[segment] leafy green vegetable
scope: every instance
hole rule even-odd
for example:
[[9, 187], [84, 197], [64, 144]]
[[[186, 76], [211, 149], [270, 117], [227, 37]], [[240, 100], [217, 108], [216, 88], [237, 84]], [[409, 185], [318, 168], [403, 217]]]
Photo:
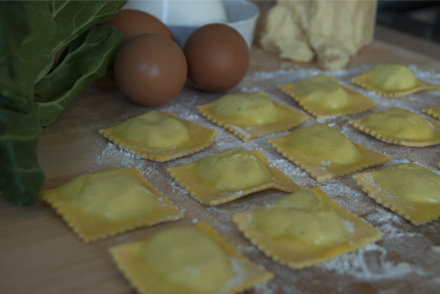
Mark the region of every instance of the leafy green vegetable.
[[16, 204], [23, 205], [32, 203], [41, 187], [44, 177], [43, 173], [39, 167], [37, 161], [36, 149], [41, 130], [36, 109], [32, 109], [26, 114], [12, 110], [0, 108], [0, 195], [4, 198]]
[[120, 44], [119, 33], [111, 29], [102, 27], [98, 27], [91, 30], [82, 44], [76, 49], [68, 54], [60, 65], [47, 75], [35, 85], [36, 102], [37, 100], [40, 116], [40, 125], [47, 126], [53, 123], [66, 106], [81, 92], [90, 81], [102, 76], [106, 73], [114, 60], [115, 54], [114, 50], [103, 52], [99, 47], [112, 48], [117, 48]]
[[[0, 197], [20, 205], [27, 205], [33, 203], [38, 195], [44, 180], [44, 175], [38, 164], [36, 150], [42, 128], [53, 123], [66, 106], [91, 82], [105, 74], [110, 67], [123, 41], [123, 37], [112, 28], [94, 25], [108, 20], [124, 5], [125, 1], [102, 0], [98, 1], [69, 1], [47, 0], [45, 1], [0, 1]], [[54, 66], [57, 54], [67, 46], [64, 58]]]

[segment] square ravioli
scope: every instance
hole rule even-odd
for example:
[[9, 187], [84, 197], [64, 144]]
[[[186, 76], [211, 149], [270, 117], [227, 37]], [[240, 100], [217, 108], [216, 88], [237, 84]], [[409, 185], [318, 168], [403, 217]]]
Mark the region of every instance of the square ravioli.
[[234, 148], [209, 156], [200, 159], [182, 166], [168, 168], [168, 170], [178, 183], [186, 189], [192, 196], [203, 204], [212, 205], [220, 204], [231, 201], [249, 194], [267, 189], [272, 188], [287, 192], [292, 192], [298, 190], [299, 186], [288, 177], [275, 167], [271, 166], [261, 151], [250, 151], [238, 148]]
[[119, 124], [112, 127], [100, 130], [101, 134], [112, 142], [129, 151], [139, 155], [144, 158], [161, 162], [185, 156], [202, 150], [208, 147], [214, 140], [216, 135], [216, 131], [187, 120], [182, 119], [172, 114], [153, 110], [138, 116], [126, 120]]
[[440, 120], [440, 104], [437, 104], [437, 105], [429, 107], [422, 109], [422, 112], [435, 118], [439, 120]]
[[406, 146], [421, 147], [440, 144], [440, 124], [432, 120], [426, 119], [408, 110], [400, 108], [391, 108], [384, 111], [376, 112], [369, 115], [361, 119], [350, 121], [350, 124], [359, 130], [380, 140], [389, 143]]
[[353, 177], [361, 188], [371, 197], [377, 202], [402, 216], [414, 224], [419, 225], [433, 220], [440, 217], [440, 175], [424, 167], [411, 163], [403, 163], [384, 168], [378, 171], [366, 172], [353, 175]]
[[309, 113], [318, 118], [324, 118], [330, 116], [338, 116], [363, 112], [373, 108], [377, 105], [370, 99], [358, 92], [347, 88], [341, 85], [334, 77], [321, 74], [293, 83], [282, 84], [277, 87], [294, 99]]
[[382, 237], [382, 233], [363, 220], [336, 203], [317, 187], [303, 190], [291, 194], [261, 209], [255, 211], [240, 213], [233, 216], [233, 220], [245, 236], [264, 253], [278, 262], [293, 268], [298, 269], [318, 264], [342, 254], [352, 251], [374, 242]]
[[57, 211], [84, 242], [88, 242], [126, 232], [130, 230], [163, 222], [182, 218], [183, 214], [176, 208], [172, 202], [151, 186], [137, 169], [129, 168], [115, 168], [82, 175], [67, 183], [57, 188], [42, 191], [42, 199], [48, 203]]
[[309, 118], [308, 116], [296, 110], [271, 100], [262, 92], [257, 92], [253, 93], [246, 93], [228, 94], [220, 98], [213, 102], [203, 105], [197, 107], [204, 117], [223, 127], [245, 141], [248, 141], [257, 137], [280, 132], [293, 128]]
[[246, 258], [204, 221], [196, 225], [186, 226], [180, 226], [161, 231], [143, 241], [117, 246], [109, 249], [120, 270], [137, 290], [142, 294], [151, 293], [172, 294], [176, 293], [185, 294], [233, 294], [266, 282], [274, 277], [271, 273], [252, 263]]
[[407, 95], [419, 91], [435, 89], [440, 89], [440, 85], [431, 84], [418, 79], [408, 67], [397, 63], [382, 63], [372, 67], [364, 73], [351, 79], [352, 83], [383, 96], [393, 97]]
[[358, 144], [353, 143], [340, 132], [322, 123], [318, 123], [313, 125], [296, 130], [292, 132], [287, 136], [269, 139], [268, 142], [281, 154], [288, 159], [302, 168], [318, 181], [322, 181], [333, 178], [342, 176], [374, 166], [382, 164], [390, 159], [387, 156], [368, 149]]

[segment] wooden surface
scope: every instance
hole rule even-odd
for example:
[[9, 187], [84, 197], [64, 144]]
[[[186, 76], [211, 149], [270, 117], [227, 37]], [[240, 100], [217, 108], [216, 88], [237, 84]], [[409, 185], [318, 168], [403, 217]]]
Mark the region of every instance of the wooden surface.
[[410, 35], [404, 32], [401, 32], [391, 28], [381, 25], [376, 25], [375, 30], [375, 39], [393, 44], [399, 44], [400, 47], [412, 51], [431, 57], [437, 60], [440, 60], [440, 43], [435, 43], [431, 41], [425, 39]]
[[[110, 246], [144, 239], [157, 231], [180, 224], [188, 224], [205, 219], [232, 243], [246, 256], [274, 273], [276, 277], [269, 283], [246, 293], [375, 293], [382, 289], [388, 293], [431, 293], [440, 288], [440, 249], [440, 220], [420, 227], [416, 227], [372, 201], [354, 185], [350, 177], [318, 183], [294, 166], [287, 163], [285, 170], [290, 172], [294, 180], [303, 185], [317, 185], [335, 193], [328, 194], [355, 213], [369, 220], [381, 229], [392, 227], [388, 232], [395, 235], [397, 239], [386, 238], [367, 250], [347, 255], [325, 265], [299, 270], [293, 270], [273, 262], [248, 242], [230, 221], [230, 216], [235, 213], [257, 208], [286, 194], [274, 191], [262, 192], [215, 208], [204, 206], [195, 201], [169, 177], [164, 168], [188, 162], [203, 155], [211, 154], [227, 147], [260, 148], [269, 153], [269, 159], [283, 160], [280, 156], [270, 152], [264, 139], [252, 141], [247, 145], [238, 139], [200, 117], [194, 109], [195, 105], [218, 98], [220, 94], [208, 94], [195, 91], [187, 86], [172, 103], [158, 109], [191, 116], [196, 121], [217, 129], [219, 134], [214, 145], [199, 154], [173, 162], [159, 164], [132, 156], [115, 147], [98, 134], [98, 129], [109, 126], [150, 109], [133, 105], [126, 101], [110, 81], [102, 81], [86, 91], [72, 103], [55, 124], [46, 130], [41, 139], [38, 151], [40, 163], [46, 173], [46, 188], [62, 184], [78, 175], [108, 167], [128, 166], [139, 168], [148, 180], [185, 212], [185, 217], [181, 221], [162, 224], [151, 228], [145, 228], [88, 244], [83, 243], [51, 208], [39, 200], [33, 207], [17, 207], [0, 200], [0, 293], [134, 293], [130, 285], [118, 271], [108, 252]], [[266, 54], [258, 49], [253, 49], [252, 64], [247, 77], [234, 91], [265, 90], [272, 96], [298, 110], [299, 106], [276, 89], [277, 77], [287, 78], [286, 74], [312, 69], [314, 65], [297, 65]], [[349, 70], [383, 61], [393, 61], [416, 65], [418, 69], [440, 73], [440, 63], [430, 58], [376, 40], [351, 61]], [[348, 132], [351, 139], [363, 142], [400, 160], [415, 159], [433, 167], [434, 161], [440, 161], [439, 147], [407, 148], [382, 143], [343, 126], [352, 116], [337, 120], [324, 121]], [[420, 105], [409, 98], [407, 106], [422, 106], [440, 102], [438, 92], [423, 94]], [[349, 72], [339, 77], [348, 82]], [[394, 270], [396, 275], [387, 275], [387, 270]], [[346, 187], [339, 196], [339, 185]], [[396, 100], [387, 100], [389, 106]], [[317, 120], [310, 119], [309, 124]]]

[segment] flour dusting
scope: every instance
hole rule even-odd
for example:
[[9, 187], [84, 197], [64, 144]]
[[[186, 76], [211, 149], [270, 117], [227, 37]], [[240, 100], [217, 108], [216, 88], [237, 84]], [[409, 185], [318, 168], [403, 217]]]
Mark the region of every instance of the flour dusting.
[[[316, 181], [309, 174], [274, 150], [266, 139], [288, 135], [292, 130], [244, 142], [234, 135], [204, 118], [195, 107], [211, 102], [223, 95], [198, 92], [186, 88], [173, 102], [157, 108], [216, 130], [217, 136], [213, 144], [200, 152], [162, 163], [144, 159], [109, 142], [95, 158], [97, 168], [114, 167], [131, 167], [139, 169], [150, 182], [185, 213], [185, 218], [180, 222], [195, 223], [205, 220], [247, 257], [258, 265], [274, 272], [275, 278], [268, 283], [256, 286], [253, 293], [262, 294], [295, 293], [315, 293], [324, 289], [330, 289], [334, 292], [347, 293], [358, 283], [366, 282], [384, 293], [395, 293], [396, 289], [412, 291], [420, 282], [433, 293], [440, 288], [440, 240], [438, 236], [440, 225], [438, 220], [424, 226], [414, 226], [401, 217], [377, 203], [358, 187], [351, 175], [321, 182]], [[169, 175], [166, 169], [173, 166], [180, 166], [227, 149], [236, 147], [262, 151], [272, 166], [280, 170], [303, 188], [318, 186], [337, 203], [371, 224], [385, 234], [382, 239], [357, 250], [341, 255], [319, 265], [299, 270], [295, 270], [276, 262], [264, 254], [243, 236], [231, 219], [234, 214], [258, 209], [267, 206], [288, 194], [274, 190], [269, 190], [252, 194], [229, 203], [216, 206], [206, 206], [193, 199], [188, 192]], [[306, 69], [297, 66], [270, 72], [258, 72], [248, 75], [233, 92], [252, 92], [263, 91], [273, 100], [305, 113], [296, 102], [278, 88], [279, 84], [293, 82], [322, 73], [332, 75], [346, 87], [358, 91], [375, 102], [377, 107], [365, 113], [330, 117], [318, 120], [312, 116], [297, 128], [311, 125], [319, 122], [327, 124], [344, 134], [348, 139], [369, 149], [388, 155], [392, 160], [382, 166], [404, 162], [414, 162], [431, 169], [440, 159], [439, 146], [412, 148], [385, 143], [358, 131], [349, 124], [350, 120], [359, 119], [371, 113], [394, 107], [401, 107], [420, 114], [422, 108], [438, 104], [440, 91], [425, 91], [398, 98], [383, 97], [351, 84], [351, 78], [366, 71], [369, 66], [361, 66], [335, 72], [328, 72], [317, 69]], [[417, 77], [427, 82], [440, 84], [440, 73], [419, 70], [414, 64], [411, 69]], [[396, 286], [381, 290], [382, 285], [394, 281]], [[126, 241], [128, 237], [124, 234], [117, 238], [120, 242]], [[350, 233], [353, 229], [348, 223], [344, 225]], [[367, 169], [367, 171], [378, 170], [380, 166]], [[324, 161], [323, 166], [330, 166], [330, 161]], [[235, 129], [244, 135], [246, 131]]]

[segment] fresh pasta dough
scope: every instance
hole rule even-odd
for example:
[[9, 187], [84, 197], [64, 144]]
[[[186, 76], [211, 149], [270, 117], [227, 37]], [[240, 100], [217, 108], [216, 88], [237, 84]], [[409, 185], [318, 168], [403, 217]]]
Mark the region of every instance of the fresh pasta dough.
[[436, 85], [421, 81], [413, 73], [407, 66], [395, 63], [382, 63], [374, 66], [364, 73], [353, 78], [352, 81], [354, 84], [383, 96], [401, 96], [410, 94], [418, 91], [434, 89], [440, 89], [440, 85]]
[[437, 105], [429, 107], [424, 108], [423, 107], [422, 112], [435, 118], [439, 120], [440, 120], [440, 104], [437, 104]]
[[177, 158], [197, 152], [206, 148], [212, 143], [216, 135], [216, 131], [187, 120], [184, 120], [172, 114], [153, 110], [138, 116], [129, 119], [109, 128], [100, 130], [101, 134], [108, 139], [123, 148], [145, 158], [157, 161], [165, 161]]
[[298, 129], [283, 137], [269, 139], [268, 142], [280, 153], [291, 161], [298, 165], [319, 181], [341, 176], [370, 167], [382, 164], [390, 159], [386, 156], [368, 149], [358, 144], [353, 143], [338, 131], [322, 123], [316, 124]]
[[222, 237], [209, 225], [205, 221], [194, 225], [179, 226], [159, 231], [147, 239], [142, 241], [120, 245], [109, 249], [119, 268], [140, 293], [187, 294], [232, 294], [241, 292], [246, 289], [268, 281], [273, 277], [271, 273], [252, 263]]
[[42, 198], [52, 206], [84, 241], [88, 242], [125, 232], [129, 230], [170, 220], [180, 219], [183, 215], [172, 203], [146, 181], [142, 175], [137, 169], [125, 168], [115, 168], [82, 175], [57, 188], [42, 191]]
[[286, 93], [294, 99], [308, 112], [314, 116], [320, 118], [331, 116], [337, 116], [362, 112], [374, 108], [376, 105], [372, 100], [357, 92], [342, 86], [334, 77], [323, 74], [319, 74], [309, 78], [292, 83], [282, 84], [278, 86], [282, 91]]
[[408, 146], [420, 147], [432, 145], [440, 144], [440, 124], [434, 121], [426, 119], [417, 114], [405, 109], [399, 108], [391, 108], [384, 111], [376, 112], [369, 115], [359, 120], [350, 121], [350, 124], [356, 128], [384, 142]]
[[262, 161], [261, 161], [250, 152], [246, 152], [241, 149], [231, 149], [224, 152], [208, 157], [206, 157], [198, 161], [194, 165], [194, 171], [196, 176], [200, 179], [215, 186], [219, 191], [233, 191], [245, 189], [267, 183], [271, 182], [271, 175], [269, 170]]
[[356, 181], [367, 194], [379, 203], [392, 210], [410, 221], [414, 224], [419, 225], [433, 220], [440, 217], [440, 175], [422, 166], [411, 163], [400, 164], [389, 166], [378, 171], [367, 172], [354, 175], [353, 177]]
[[273, 188], [288, 192], [296, 191], [299, 187], [288, 177], [275, 167], [271, 166], [263, 154], [259, 151], [250, 151], [239, 148], [234, 148], [205, 157], [182, 166], [168, 168], [168, 170], [178, 183], [189, 191], [192, 196], [204, 204], [213, 205], [224, 203], [255, 192], [264, 190], [269, 188]]
[[382, 233], [364, 221], [337, 204], [318, 188], [314, 187], [309, 189], [295, 192], [265, 207], [255, 211], [239, 213], [233, 216], [233, 220], [248, 239], [266, 254], [281, 263], [297, 269], [318, 264], [341, 254], [360, 248], [381, 238]]
[[308, 119], [308, 116], [302, 113], [284, 105], [276, 102], [267, 97], [263, 92], [254, 92], [250, 93], [234, 93], [225, 95], [215, 101], [197, 107], [201, 114], [215, 123], [223, 127], [246, 142], [258, 137], [284, 131], [295, 127], [304, 121]]
[[309, 243], [315, 245], [325, 245], [337, 243], [344, 237], [345, 233], [344, 225], [339, 215], [326, 204], [317, 196], [309, 190], [302, 190], [293, 194], [278, 201], [274, 206], [269, 209], [263, 209], [255, 212], [255, 220], [256, 228], [266, 235], [274, 238], [285, 237], [297, 239], [305, 243]]
[[158, 276], [162, 278], [167, 282], [174, 284], [179, 285], [185, 289], [192, 289], [196, 292], [209, 293], [213, 293], [219, 290], [231, 277], [233, 273], [229, 259], [227, 255], [214, 240], [192, 226], [177, 227], [162, 231], [154, 235], [143, 244], [142, 248], [141, 257]]

